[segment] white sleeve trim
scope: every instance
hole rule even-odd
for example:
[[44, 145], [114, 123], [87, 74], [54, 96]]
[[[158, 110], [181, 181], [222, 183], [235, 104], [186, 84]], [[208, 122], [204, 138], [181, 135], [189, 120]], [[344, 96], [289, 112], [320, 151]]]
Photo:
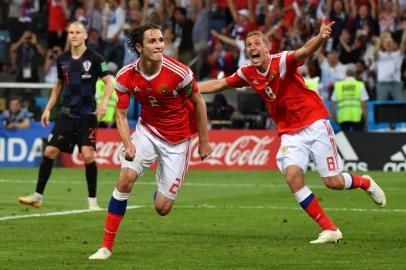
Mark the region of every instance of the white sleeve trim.
[[240, 67], [237, 71], [237, 74], [239, 77], [240, 78], [246, 82], [249, 83], [247, 79], [243, 73], [241, 68]]
[[286, 63], [286, 57], [288, 52], [287, 51], [283, 51], [281, 56], [279, 65], [280, 73], [280, 78], [283, 79], [285, 75], [287, 70]]
[[127, 88], [122, 85], [117, 81], [116, 81], [115, 85], [115, 89], [119, 91], [124, 93], [129, 92], [128, 88]]
[[191, 70], [190, 69], [189, 67], [188, 69], [188, 73], [186, 77], [185, 77], [181, 83], [179, 83], [179, 88], [183, 88], [185, 87], [192, 82], [193, 78], [193, 74]]

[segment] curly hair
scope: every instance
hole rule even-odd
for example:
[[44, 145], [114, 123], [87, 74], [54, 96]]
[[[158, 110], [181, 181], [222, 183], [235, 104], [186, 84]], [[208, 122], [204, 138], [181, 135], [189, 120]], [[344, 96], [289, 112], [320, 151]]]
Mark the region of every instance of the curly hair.
[[154, 29], [162, 30], [160, 26], [154, 23], [148, 23], [138, 27], [132, 31], [127, 34], [128, 41], [128, 47], [131, 53], [135, 53], [139, 56], [140, 56], [140, 52], [136, 50], [136, 45], [138, 44], [142, 47], [143, 45], [144, 33], [149, 30]]

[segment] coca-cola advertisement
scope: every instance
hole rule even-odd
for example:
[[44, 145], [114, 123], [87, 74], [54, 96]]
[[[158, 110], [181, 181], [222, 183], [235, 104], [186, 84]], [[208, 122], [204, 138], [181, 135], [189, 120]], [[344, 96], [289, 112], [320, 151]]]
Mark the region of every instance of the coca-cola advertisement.
[[[198, 137], [192, 138], [191, 151], [190, 169], [248, 169], [277, 170], [275, 157], [279, 147], [280, 139], [275, 131], [259, 130], [210, 130], [209, 133], [210, 142], [213, 148], [212, 154], [202, 162], [198, 153]], [[111, 129], [99, 129], [97, 134], [96, 155], [96, 161], [99, 168], [120, 168], [119, 154], [122, 149], [122, 145], [117, 130]], [[64, 154], [61, 155], [61, 162], [64, 167], [82, 167], [83, 163], [83, 159], [76, 146], [72, 155]]]

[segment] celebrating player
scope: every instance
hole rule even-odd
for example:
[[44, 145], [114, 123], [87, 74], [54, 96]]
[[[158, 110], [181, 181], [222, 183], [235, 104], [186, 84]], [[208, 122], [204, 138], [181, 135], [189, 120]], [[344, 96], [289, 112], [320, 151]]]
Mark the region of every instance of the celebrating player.
[[[114, 190], [109, 204], [102, 247], [88, 259], [108, 259], [111, 255], [114, 239], [120, 223], [126, 210], [127, 201], [133, 185], [139, 176], [157, 159], [158, 165], [156, 175], [157, 190], [154, 195], [155, 209], [162, 217], [170, 212], [187, 171], [190, 155], [190, 138], [197, 128], [199, 139], [199, 154], [202, 159], [206, 158], [212, 151], [208, 143], [207, 128], [207, 115], [205, 103], [198, 89], [192, 72], [188, 67], [173, 59], [163, 54], [164, 40], [161, 30], [157, 24], [146, 24], [136, 29], [129, 34], [129, 47], [140, 56], [139, 60], [122, 68], [116, 75], [116, 90], [118, 98], [116, 121], [117, 127], [124, 146], [121, 162], [121, 174]], [[129, 103], [130, 95], [134, 96], [141, 105], [141, 116], [135, 132], [131, 135], [126, 116]]]
[[[72, 153], [75, 145], [77, 144], [84, 159], [88, 189], [88, 201], [89, 209], [95, 210], [100, 209], [96, 200], [97, 178], [97, 170], [95, 158], [97, 118], [105, 115], [107, 103], [112, 91], [112, 84], [107, 72], [107, 66], [101, 55], [86, 47], [85, 42], [87, 35], [84, 25], [80, 22], [72, 22], [68, 28], [68, 38], [70, 50], [60, 55], [57, 60], [58, 78], [41, 118], [41, 123], [44, 128], [49, 126], [50, 113], [56, 102], [60, 93], [62, 92], [62, 106], [54, 127], [49, 137], [48, 144], [45, 149], [39, 171], [35, 194], [19, 198], [20, 203], [38, 208], [41, 204], [44, 190], [51, 173], [54, 159], [58, 156], [60, 152]], [[106, 89], [103, 97], [96, 110], [95, 94], [97, 78], [101, 78], [106, 85]]]
[[284, 51], [278, 54], [270, 55], [270, 43], [268, 39], [263, 33], [256, 31], [248, 33], [245, 40], [246, 52], [250, 59], [251, 63], [238, 69], [236, 73], [224, 79], [208, 81], [199, 85], [200, 93], [211, 93], [218, 92], [227, 88], [249, 86], [253, 88], [267, 104], [269, 114], [276, 123], [278, 131], [281, 136], [281, 144], [276, 158], [278, 167], [285, 175], [287, 183], [295, 198], [301, 206], [320, 226], [323, 230], [317, 239], [310, 242], [316, 244], [321, 243], [336, 242], [342, 238], [342, 234], [329, 218], [323, 210], [314, 194], [305, 184], [304, 175], [310, 159], [314, 161], [325, 185], [329, 188], [339, 190], [360, 188], [366, 191], [379, 207], [385, 207], [387, 198], [382, 190], [371, 177], [347, 173], [341, 173], [343, 166], [335, 145], [335, 139], [333, 130], [328, 120], [329, 114], [317, 93], [307, 88], [302, 77], [297, 69], [307, 57], [311, 56], [330, 36], [333, 23], [325, 24], [323, 19], [319, 34], [311, 39], [301, 48], [293, 52]]

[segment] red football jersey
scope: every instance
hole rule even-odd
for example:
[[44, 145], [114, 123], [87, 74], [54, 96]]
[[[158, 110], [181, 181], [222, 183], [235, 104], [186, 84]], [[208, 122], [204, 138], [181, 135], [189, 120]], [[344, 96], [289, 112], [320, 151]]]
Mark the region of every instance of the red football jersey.
[[138, 60], [123, 67], [116, 75], [116, 92], [118, 97], [117, 108], [122, 109], [127, 109], [130, 101], [130, 95], [133, 95], [141, 105], [141, 110], [140, 121], [151, 133], [160, 138], [175, 144], [190, 138], [196, 129], [193, 104], [189, 101], [188, 97], [198, 92], [198, 89], [192, 71], [185, 65], [165, 55], [164, 54], [160, 71], [150, 77], [142, 73], [138, 66]]
[[253, 65], [248, 65], [241, 67], [232, 75], [226, 78], [226, 82], [231, 86], [236, 87], [250, 86], [256, 91], [265, 102], [267, 106], [269, 114], [276, 123], [279, 134], [292, 133], [299, 131], [317, 120], [329, 117], [329, 113], [317, 93], [307, 88], [301, 75], [297, 69], [303, 63], [297, 63], [293, 52], [282, 51], [284, 52], [270, 56], [270, 65], [265, 73], [260, 73]]

